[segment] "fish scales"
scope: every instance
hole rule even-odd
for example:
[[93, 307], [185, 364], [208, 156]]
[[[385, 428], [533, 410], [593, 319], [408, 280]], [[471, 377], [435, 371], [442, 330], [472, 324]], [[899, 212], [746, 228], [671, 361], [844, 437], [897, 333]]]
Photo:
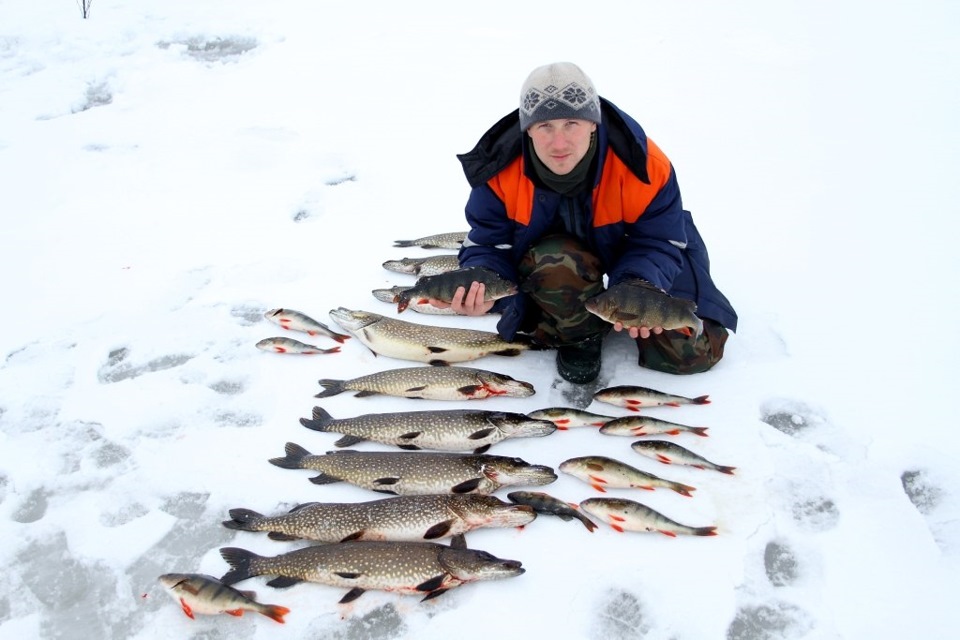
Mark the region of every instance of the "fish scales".
[[255, 600], [256, 594], [250, 591], [241, 591], [223, 583], [215, 577], [203, 574], [187, 574], [172, 573], [159, 576], [159, 580], [169, 595], [180, 604], [185, 615], [194, 620], [196, 614], [210, 615], [225, 613], [240, 617], [244, 611], [256, 612], [284, 624], [284, 617], [290, 610], [283, 606], [261, 603]]
[[601, 427], [615, 418], [614, 417], [594, 413], [570, 407], [553, 407], [534, 411], [527, 414], [530, 418], [550, 420], [562, 431], [570, 428], [588, 426]]
[[439, 248], [444, 249], [459, 249], [468, 234], [465, 230], [458, 232], [449, 232], [430, 235], [410, 240], [398, 240], [394, 241], [394, 247], [406, 247], [417, 246], [427, 249]]
[[702, 320], [695, 314], [696, 304], [692, 301], [672, 296], [651, 284], [641, 280], [629, 280], [615, 285], [598, 295], [585, 301], [584, 305], [589, 312], [612, 324], [619, 322], [625, 327], [662, 327], [669, 330], [678, 330], [697, 339], [703, 332]]
[[518, 356], [522, 351], [541, 348], [533, 340], [525, 336], [509, 341], [504, 340], [495, 332], [472, 329], [426, 325], [387, 317], [372, 312], [340, 308], [329, 311], [331, 315], [341, 327], [350, 332], [376, 354], [399, 359], [441, 365], [474, 360], [489, 355]]
[[385, 261], [382, 265], [387, 270], [399, 273], [414, 275], [421, 277], [443, 273], [455, 270], [460, 268], [458, 254], [446, 254], [419, 258], [405, 258]]
[[588, 498], [580, 503], [581, 508], [595, 517], [605, 522], [618, 532], [632, 531], [639, 532], [659, 532], [671, 537], [681, 534], [699, 536], [716, 536], [716, 526], [695, 527], [679, 523], [645, 505], [631, 500], [618, 498]]
[[342, 343], [351, 336], [334, 332], [328, 326], [297, 310], [282, 308], [275, 308], [264, 313], [265, 317], [269, 320], [288, 330], [304, 332], [312, 336], [323, 335], [331, 338], [338, 342]]
[[[438, 307], [428, 302], [424, 302], [414, 299], [409, 304], [407, 308], [416, 312], [428, 315], [458, 315], [456, 311], [451, 307]], [[372, 295], [380, 301], [394, 304], [398, 304], [400, 299], [399, 297], [402, 292], [410, 289], [410, 286], [396, 286], [389, 288], [372, 289]]]
[[612, 419], [598, 429], [601, 434], [619, 436], [677, 435], [684, 432], [708, 438], [707, 427], [690, 426], [649, 416], [637, 415], [631, 415]]
[[356, 397], [380, 394], [402, 397], [454, 401], [458, 400], [481, 399], [494, 396], [517, 397], [527, 397], [535, 393], [533, 385], [527, 382], [516, 380], [509, 376], [482, 369], [459, 366], [436, 367], [432, 366], [417, 366], [392, 369], [347, 380], [322, 379], [318, 382], [325, 389], [315, 397], [330, 397], [346, 391], [356, 391]]
[[357, 503], [309, 503], [298, 506], [285, 515], [265, 516], [247, 509], [230, 509], [231, 520], [222, 522], [227, 528], [257, 532], [267, 532], [272, 539], [281, 540], [304, 539], [327, 543], [354, 540], [383, 540], [406, 541], [430, 540], [460, 535], [481, 527], [516, 527], [523, 526], [535, 519], [536, 515], [531, 508], [505, 502], [493, 496], [476, 494], [430, 494], [422, 495], [398, 496]]
[[283, 337], [271, 337], [258, 341], [255, 346], [259, 349], [271, 352], [285, 354], [294, 354], [311, 355], [339, 353], [341, 348], [339, 345], [330, 348], [324, 349], [314, 345], [301, 342], [294, 339]]
[[709, 469], [733, 476], [736, 467], [717, 464], [675, 443], [656, 440], [641, 440], [631, 444], [631, 448], [638, 453], [651, 458], [665, 464], [674, 464], [703, 469]]
[[519, 561], [499, 559], [483, 551], [464, 549], [426, 542], [353, 541], [344, 543], [312, 546], [271, 557], [260, 556], [244, 549], [229, 547], [220, 549], [221, 556], [232, 568], [221, 580], [230, 584], [258, 575], [279, 576], [269, 582], [270, 586], [284, 587], [306, 581], [351, 589], [339, 602], [350, 602], [367, 590], [374, 589], [412, 595], [422, 595], [427, 599], [469, 582], [514, 577], [524, 572]]
[[420, 278], [415, 285], [397, 294], [398, 312], [403, 312], [412, 301], [424, 303], [432, 299], [450, 303], [459, 288], [468, 289], [474, 281], [484, 285], [484, 301], [493, 301], [516, 294], [518, 290], [516, 284], [503, 278], [491, 270], [481, 267], [469, 267]]
[[605, 492], [607, 488], [636, 488], [650, 490], [657, 488], [667, 488], [691, 498], [694, 487], [662, 478], [646, 472], [614, 459], [603, 456], [585, 456], [569, 459], [560, 464], [559, 469], [589, 484], [599, 491]]
[[398, 495], [413, 495], [455, 493], [475, 493], [488, 494], [503, 486], [519, 484], [543, 485], [557, 480], [553, 469], [542, 465], [532, 465], [519, 458], [479, 454], [462, 454], [431, 452], [382, 452], [336, 451], [317, 456], [296, 443], [286, 443], [285, 457], [270, 459], [270, 463], [287, 469], [306, 469], [321, 472], [310, 481], [319, 485], [341, 481], [374, 491]]
[[644, 407], [667, 406], [675, 407], [687, 404], [694, 405], [711, 404], [708, 395], [698, 396], [694, 398], [672, 394], [645, 387], [633, 385], [620, 385], [599, 390], [593, 395], [594, 400], [623, 407], [635, 412]]
[[350, 446], [366, 440], [392, 445], [411, 450], [426, 449], [445, 451], [470, 451], [481, 454], [495, 444], [509, 438], [546, 436], [557, 429], [551, 421], [532, 419], [521, 413], [464, 409], [419, 411], [366, 414], [351, 418], [335, 419], [321, 407], [313, 407], [312, 419], [300, 418], [301, 425], [313, 430], [345, 434], [334, 445], [340, 447]]

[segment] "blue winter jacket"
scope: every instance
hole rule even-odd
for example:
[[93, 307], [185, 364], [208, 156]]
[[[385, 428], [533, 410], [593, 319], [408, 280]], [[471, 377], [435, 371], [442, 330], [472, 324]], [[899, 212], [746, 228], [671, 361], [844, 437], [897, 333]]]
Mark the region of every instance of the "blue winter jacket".
[[[601, 98], [602, 123], [598, 128], [597, 160], [592, 192], [587, 203], [589, 248], [601, 261], [610, 286], [631, 278], [643, 278], [675, 296], [695, 301], [698, 315], [718, 322], [730, 330], [736, 330], [738, 316], [725, 296], [717, 288], [710, 277], [708, 253], [689, 212], [684, 210], [673, 166], [661, 150], [648, 138], [637, 122], [610, 102]], [[461, 267], [483, 266], [515, 282], [518, 278], [516, 268], [524, 254], [553, 227], [563, 196], [537, 185], [532, 178], [529, 138], [520, 129], [518, 111], [511, 112], [492, 127], [470, 152], [458, 156], [472, 189], [465, 210], [470, 230], [459, 256]], [[502, 337], [511, 341], [523, 323], [530, 300], [522, 293], [498, 301], [494, 309], [503, 314], [497, 329]]]

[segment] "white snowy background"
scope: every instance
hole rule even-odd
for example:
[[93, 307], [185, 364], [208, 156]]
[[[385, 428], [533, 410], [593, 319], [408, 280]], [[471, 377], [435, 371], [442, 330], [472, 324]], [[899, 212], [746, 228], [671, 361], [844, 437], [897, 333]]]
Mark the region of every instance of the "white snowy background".
[[[0, 638], [734, 638], [954, 638], [960, 570], [960, 438], [956, 419], [958, 171], [958, 4], [940, 1], [530, 2], [315, 2], [231, 0], [95, 0], [86, 21], [73, 1], [0, 0], [0, 468]], [[308, 474], [269, 465], [289, 440], [321, 454], [338, 436], [305, 430], [298, 422], [318, 403], [339, 419], [365, 413], [453, 407], [449, 403], [342, 395], [317, 401], [318, 378], [347, 378], [414, 363], [378, 358], [353, 339], [335, 356], [282, 356], [257, 351], [256, 341], [283, 332], [262, 317], [270, 307], [292, 307], [334, 326], [326, 312], [339, 306], [391, 314], [369, 291], [414, 280], [381, 268], [384, 260], [436, 252], [392, 248], [392, 241], [463, 229], [467, 185], [456, 157], [517, 103], [520, 85], [532, 67], [558, 60], [574, 60], [592, 77], [600, 93], [634, 115], [675, 164], [683, 195], [710, 249], [714, 276], [742, 318], [721, 365], [703, 375], [676, 377], [638, 369], [632, 344], [613, 335], [606, 346], [601, 381], [711, 397], [711, 405], [651, 410], [650, 415], [709, 428], [710, 438], [678, 436], [675, 441], [739, 472], [734, 476], [657, 464], [630, 451], [630, 439], [601, 436], [589, 428], [498, 444], [489, 452], [555, 466], [569, 457], [601, 453], [698, 488], [692, 499], [667, 491], [615, 490], [690, 525], [717, 525], [719, 536], [700, 538], [613, 532], [543, 515], [524, 529], [493, 529], [467, 534], [468, 545], [524, 562], [524, 576], [466, 586], [431, 601], [370, 591], [348, 608], [336, 603], [345, 590], [310, 583], [278, 591], [256, 578], [237, 585], [292, 610], [284, 626], [257, 614], [187, 618], [156, 582], [162, 572], [225, 573], [218, 548], [235, 545], [270, 555], [298, 547], [221, 526], [231, 507], [278, 515], [299, 502], [382, 498], [347, 485], [313, 486]], [[553, 353], [542, 352], [470, 363], [534, 383], [536, 396], [475, 401], [471, 407], [525, 412], [569, 403], [553, 382]], [[575, 502], [599, 493], [564, 474], [541, 491]], [[405, 320], [492, 329], [497, 318], [439, 318], [405, 312]], [[593, 403], [590, 411], [624, 416], [625, 410]]]

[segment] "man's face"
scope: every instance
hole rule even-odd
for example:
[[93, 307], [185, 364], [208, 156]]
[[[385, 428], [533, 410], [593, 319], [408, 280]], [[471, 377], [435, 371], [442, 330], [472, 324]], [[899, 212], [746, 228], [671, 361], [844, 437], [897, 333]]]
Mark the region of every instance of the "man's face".
[[596, 129], [596, 124], [588, 120], [576, 119], [554, 119], [535, 123], [528, 130], [536, 154], [546, 167], [557, 175], [567, 175], [583, 159], [589, 149], [591, 136]]

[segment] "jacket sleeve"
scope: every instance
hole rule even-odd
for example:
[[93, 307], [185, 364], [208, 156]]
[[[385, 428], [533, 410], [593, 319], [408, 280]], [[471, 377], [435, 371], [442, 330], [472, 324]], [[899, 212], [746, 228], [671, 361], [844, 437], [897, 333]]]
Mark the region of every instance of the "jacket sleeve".
[[513, 255], [514, 231], [515, 223], [508, 218], [504, 204], [486, 184], [472, 188], [465, 210], [469, 232], [459, 252], [460, 267], [484, 267], [490, 269], [506, 279], [517, 283], [517, 273]]
[[686, 243], [686, 237], [681, 197], [675, 174], [671, 166], [667, 179], [646, 208], [633, 222], [625, 222], [620, 257], [610, 269], [609, 282], [611, 286], [631, 278], [641, 278], [665, 290], [670, 289], [672, 282], [682, 269], [682, 250]]

